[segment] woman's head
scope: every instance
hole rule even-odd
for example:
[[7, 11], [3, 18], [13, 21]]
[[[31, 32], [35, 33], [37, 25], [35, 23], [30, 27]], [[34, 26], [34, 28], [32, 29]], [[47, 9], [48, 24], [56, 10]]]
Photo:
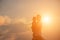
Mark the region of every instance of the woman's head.
[[33, 21], [37, 22], [36, 21], [36, 17], [33, 17]]

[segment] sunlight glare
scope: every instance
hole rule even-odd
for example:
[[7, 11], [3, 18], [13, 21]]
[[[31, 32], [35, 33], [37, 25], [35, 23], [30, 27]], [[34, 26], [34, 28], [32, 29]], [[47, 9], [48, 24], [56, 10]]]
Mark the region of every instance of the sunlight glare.
[[42, 17], [42, 22], [45, 23], [49, 23], [50, 21], [50, 17], [45, 15], [45, 16]]

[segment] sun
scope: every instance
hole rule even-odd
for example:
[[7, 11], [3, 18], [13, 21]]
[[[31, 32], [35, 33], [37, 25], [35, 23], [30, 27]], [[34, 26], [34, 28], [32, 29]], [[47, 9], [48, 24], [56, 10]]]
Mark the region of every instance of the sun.
[[42, 22], [45, 23], [49, 23], [50, 21], [50, 17], [48, 16], [43, 16], [42, 18]]
[[43, 18], [44, 22], [49, 22], [49, 17], [45, 16], [47, 17], [44, 17], [44, 20]]

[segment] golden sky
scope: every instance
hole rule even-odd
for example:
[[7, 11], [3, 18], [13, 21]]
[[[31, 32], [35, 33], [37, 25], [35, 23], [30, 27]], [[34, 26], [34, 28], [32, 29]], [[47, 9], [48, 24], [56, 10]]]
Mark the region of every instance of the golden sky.
[[[47, 22], [43, 23], [42, 22], [43, 27], [42, 32], [45, 37], [48, 37], [48, 39], [52, 39], [56, 38], [57, 40], [57, 37], [59, 33], [58, 34], [59, 30], [60, 24], [59, 25], [60, 21], [59, 23], [60, 19], [59, 6], [60, 1], [58, 0], [1, 0], [0, 3], [0, 25], [4, 24], [2, 25], [7, 24], [21, 22], [26, 23], [26, 24], [30, 22], [31, 20], [32, 22], [32, 17], [36, 14], [34, 13], [39, 13], [42, 17], [43, 18], [47, 16], [49, 17], [49, 19], [50, 23], [45, 23]], [[51, 34], [52, 36], [53, 37], [50, 36]]]

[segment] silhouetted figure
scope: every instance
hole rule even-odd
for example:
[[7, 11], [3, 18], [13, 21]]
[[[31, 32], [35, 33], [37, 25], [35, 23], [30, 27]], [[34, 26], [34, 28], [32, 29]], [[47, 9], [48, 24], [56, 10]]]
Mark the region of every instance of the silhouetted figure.
[[32, 40], [43, 40], [42, 36], [41, 35], [41, 28], [42, 30], [41, 26], [42, 28], [41, 23], [41, 16], [39, 15], [35, 16], [37, 17], [33, 17], [32, 28], [33, 36]]

